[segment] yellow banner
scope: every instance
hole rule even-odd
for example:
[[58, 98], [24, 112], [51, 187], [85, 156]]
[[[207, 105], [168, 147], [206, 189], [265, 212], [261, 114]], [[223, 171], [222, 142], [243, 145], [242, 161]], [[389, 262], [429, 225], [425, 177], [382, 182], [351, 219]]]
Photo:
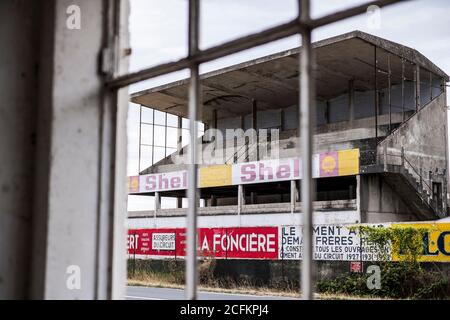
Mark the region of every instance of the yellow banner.
[[[391, 227], [411, 227], [419, 229], [426, 229], [427, 231], [424, 236], [424, 247], [422, 255], [417, 260], [421, 262], [450, 262], [450, 223], [404, 223], [400, 224], [392, 224]], [[397, 261], [401, 260], [401, 256], [393, 249], [392, 256], [392, 260]]]
[[338, 164], [339, 162], [338, 171], [338, 175], [341, 176], [351, 175], [355, 175], [359, 174], [359, 149], [352, 149], [348, 150], [342, 150], [338, 151]]
[[199, 170], [199, 188], [210, 187], [227, 186], [232, 185], [232, 165], [213, 165], [215, 166], [201, 167]]

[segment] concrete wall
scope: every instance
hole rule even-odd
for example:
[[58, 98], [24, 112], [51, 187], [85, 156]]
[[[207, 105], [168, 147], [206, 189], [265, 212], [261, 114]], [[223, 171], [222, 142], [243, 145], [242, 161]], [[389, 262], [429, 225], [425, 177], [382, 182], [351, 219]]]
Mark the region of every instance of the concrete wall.
[[360, 201], [361, 223], [367, 223], [389, 222], [406, 221], [413, 221], [417, 219], [405, 202], [399, 196], [384, 180], [381, 174], [375, 174], [371, 175], [360, 175], [360, 188], [361, 192], [360, 197]]
[[[387, 148], [388, 158], [388, 163], [397, 164], [401, 163], [401, 158], [390, 155], [401, 155], [401, 149], [404, 148], [405, 156], [415, 169], [424, 179], [431, 186], [431, 181], [437, 181], [442, 183], [443, 199], [447, 198], [448, 154], [447, 129], [448, 131], [447, 119], [447, 114], [445, 94], [441, 94], [402, 125], [378, 146], [378, 154], [382, 155], [385, 147]], [[417, 174], [406, 164], [406, 168], [417, 178]]]
[[[198, 217], [198, 228], [213, 227], [228, 227], [251, 226], [269, 226], [292, 225], [301, 225], [302, 215], [298, 213], [265, 213], [263, 214], [245, 214], [237, 215], [237, 214], [202, 216]], [[359, 211], [355, 210], [332, 210], [328, 211], [314, 211], [314, 224], [352, 224], [361, 222]], [[186, 226], [186, 217], [183, 216], [179, 217], [133, 218], [127, 219], [128, 228], [182, 228]]]
[[[122, 296], [125, 280], [125, 230], [124, 226], [126, 205], [126, 115], [128, 103], [128, 93], [104, 90], [107, 77], [127, 70], [126, 54], [117, 55], [116, 49], [122, 49], [128, 38], [128, 1], [117, 1], [118, 7], [111, 7], [112, 1], [68, 0], [1, 0], [0, 5], [0, 38], [2, 42], [0, 57], [0, 208], [0, 299], [103, 299]], [[81, 30], [67, 28], [68, 9], [73, 4], [81, 9]], [[68, 285], [72, 274], [81, 281], [81, 287]], [[103, 64], [99, 64], [103, 48], [111, 48], [104, 56]]]
[[0, 53], [0, 159], [1, 166], [0, 178], [0, 300], [15, 297], [24, 297], [27, 291], [29, 268], [29, 263], [31, 256], [30, 244], [31, 236], [33, 197], [34, 164], [32, 160], [36, 150], [36, 125], [35, 120], [37, 113], [35, 106], [38, 83], [37, 64], [39, 46], [38, 35], [41, 29], [36, 27], [39, 23], [40, 1], [0, 1], [0, 38], [2, 42]]

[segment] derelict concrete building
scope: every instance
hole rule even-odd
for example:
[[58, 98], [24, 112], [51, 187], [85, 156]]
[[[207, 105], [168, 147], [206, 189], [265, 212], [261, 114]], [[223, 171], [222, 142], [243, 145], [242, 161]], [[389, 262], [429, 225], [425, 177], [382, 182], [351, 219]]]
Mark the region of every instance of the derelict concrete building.
[[[317, 98], [315, 102], [314, 159], [313, 167], [317, 193], [314, 205], [315, 223], [346, 223], [428, 220], [434, 220], [448, 215], [448, 159], [446, 90], [447, 74], [416, 50], [360, 31], [355, 31], [314, 43], [315, 61], [314, 69], [315, 87]], [[301, 211], [300, 187], [301, 157], [298, 135], [298, 55], [303, 52], [300, 47], [204, 74], [202, 78], [203, 107], [199, 116], [206, 129], [218, 129], [199, 138], [199, 156], [203, 161], [199, 166], [199, 184], [202, 206], [199, 210], [199, 225], [269, 225], [294, 223], [299, 217], [291, 213]], [[182, 118], [187, 118], [188, 106], [188, 79], [133, 94], [130, 101], [177, 117], [176, 146], [166, 157], [140, 172], [140, 177], [129, 177], [130, 194], [155, 195], [155, 210], [129, 213], [131, 225], [150, 217], [156, 227], [179, 226], [186, 213], [181, 200], [185, 195], [187, 165], [182, 163], [187, 148], [182, 142]], [[161, 196], [178, 198], [176, 208], [161, 209]], [[168, 141], [167, 129], [164, 136], [153, 134], [151, 140]], [[229, 133], [226, 129], [238, 129]]]

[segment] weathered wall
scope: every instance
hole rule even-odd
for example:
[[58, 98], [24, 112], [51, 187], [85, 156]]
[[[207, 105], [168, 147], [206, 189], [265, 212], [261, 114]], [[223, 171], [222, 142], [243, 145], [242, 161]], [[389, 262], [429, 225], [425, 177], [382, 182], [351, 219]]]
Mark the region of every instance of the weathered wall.
[[37, 82], [37, 58], [36, 53], [39, 49], [38, 34], [40, 29], [36, 27], [39, 20], [39, 13], [40, 1], [2, 1], [0, 3], [0, 38], [2, 42], [0, 53], [0, 199], [0, 300], [8, 298], [25, 296], [28, 282], [30, 254], [31, 215], [33, 200], [33, 192], [34, 164], [31, 160], [35, 152], [36, 129], [35, 118], [37, 113], [35, 107]]
[[[302, 222], [301, 214], [284, 213], [244, 214], [239, 215], [235, 213], [237, 211], [232, 209], [230, 214], [214, 215], [206, 216], [201, 214], [198, 218], [198, 228], [228, 227], [251, 226], [268, 226], [291, 225], [300, 225]], [[182, 228], [186, 226], [186, 216], [178, 216], [180, 217], [132, 218], [127, 218], [128, 227], [133, 229], [146, 228]], [[360, 222], [360, 213], [356, 210], [332, 210], [328, 211], [314, 211], [314, 224], [351, 224]]]
[[[125, 231], [124, 226], [126, 173], [126, 115], [128, 96], [125, 92], [115, 93], [105, 90], [106, 72], [124, 72], [127, 68], [125, 54], [115, 55], [114, 47], [119, 50], [127, 39], [128, 1], [115, 2], [119, 7], [107, 7], [113, 1], [65, 0], [1, 0], [0, 5], [0, 38], [2, 42], [0, 53], [0, 292], [0, 299], [95, 299], [117, 298], [122, 296], [125, 277]], [[81, 29], [68, 28], [67, 21], [69, 16], [81, 19]], [[68, 278], [72, 275], [81, 279], [81, 288], [71, 287]], [[111, 48], [109, 57], [99, 66], [102, 49], [107, 46]], [[78, 6], [80, 16], [67, 10], [72, 4]]]
[[361, 191], [360, 200], [361, 222], [364, 223], [392, 222], [403, 221], [412, 221], [417, 220], [416, 216], [410, 212], [412, 211], [399, 196], [384, 180], [380, 174], [376, 174], [372, 175], [360, 175]]
[[[422, 176], [427, 183], [431, 186], [431, 181], [438, 181], [442, 183], [443, 187], [443, 199], [447, 199], [447, 177], [448, 171], [447, 154], [448, 150], [447, 139], [447, 114], [445, 94], [441, 94], [402, 125], [388, 137], [379, 144], [377, 152], [381, 156], [386, 145], [388, 155], [393, 154], [400, 155], [402, 147], [404, 148], [405, 157]], [[399, 157], [388, 156], [388, 163], [401, 164]], [[406, 168], [414, 175], [416, 174], [406, 164]]]

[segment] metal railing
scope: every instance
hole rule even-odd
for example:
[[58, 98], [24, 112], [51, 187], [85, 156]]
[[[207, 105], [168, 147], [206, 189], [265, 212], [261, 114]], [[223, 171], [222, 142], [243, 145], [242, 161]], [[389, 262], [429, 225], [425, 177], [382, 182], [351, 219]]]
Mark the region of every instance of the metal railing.
[[[422, 189], [425, 187], [423, 186], [425, 186], [429, 194], [432, 195], [432, 188], [423, 176], [406, 157], [402, 153], [402, 159], [405, 163], [409, 164], [408, 165], [419, 179], [419, 184]], [[407, 169], [406, 167], [405, 165], [405, 169]], [[409, 169], [408, 172], [410, 172]]]
[[[438, 204], [433, 197], [433, 191], [432, 187], [424, 176], [421, 170], [416, 168], [410, 160], [406, 157], [404, 148], [402, 147], [399, 154], [397, 153], [391, 153], [387, 152], [387, 148], [385, 143], [383, 150], [382, 157], [380, 157], [378, 157], [378, 162], [384, 165], [385, 171], [387, 171], [387, 166], [390, 164], [398, 164], [393, 161], [388, 161], [388, 157], [400, 158], [400, 166], [416, 181], [417, 185], [413, 185], [422, 201], [425, 202], [436, 212], [439, 210]], [[424, 196], [424, 191], [428, 195]], [[380, 161], [381, 158], [384, 160]]]
[[[256, 151], [257, 152], [262, 143], [255, 142], [255, 143], [250, 144], [246, 143], [242, 144], [234, 154], [225, 161], [226, 164], [236, 163], [240, 161], [244, 155], [244, 162], [248, 162], [250, 158], [252, 152]], [[259, 159], [257, 154], [256, 158]]]

